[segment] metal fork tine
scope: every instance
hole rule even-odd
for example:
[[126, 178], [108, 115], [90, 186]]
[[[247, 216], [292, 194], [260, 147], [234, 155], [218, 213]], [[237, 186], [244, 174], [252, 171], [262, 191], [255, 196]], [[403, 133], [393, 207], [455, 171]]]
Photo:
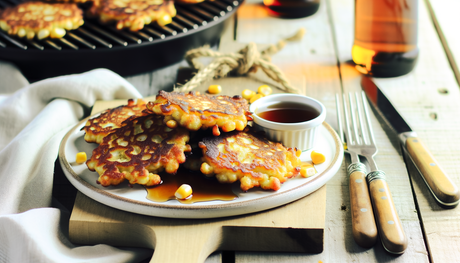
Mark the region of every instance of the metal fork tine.
[[[371, 124], [370, 117], [364, 93], [361, 93], [361, 100], [359, 94], [355, 93], [355, 97], [356, 107], [350, 107], [351, 113], [358, 116], [359, 126], [360, 124], [361, 139], [365, 142], [367, 137], [370, 144], [362, 144], [354, 145], [349, 149], [350, 155], [354, 153], [367, 159], [371, 172], [364, 176], [369, 186], [368, 190], [375, 214], [375, 218], [378, 230], [380, 234], [380, 238], [384, 248], [390, 253], [399, 254], [403, 253], [407, 246], [407, 240], [400, 220], [391, 197], [391, 196], [384, 172], [378, 168], [374, 158], [378, 151], [375, 141]], [[350, 104], [353, 104], [352, 100], [353, 96], [349, 93]], [[353, 126], [355, 134], [357, 133], [355, 122]], [[351, 180], [349, 186], [354, 186]], [[365, 121], [367, 128], [364, 128]], [[351, 121], [356, 121], [353, 117]], [[353, 111], [358, 111], [354, 114]], [[356, 198], [360, 200], [363, 198]]]
[[337, 93], [335, 97], [336, 101], [336, 108], [338, 124], [338, 128], [339, 134], [342, 144], [344, 143], [344, 137], [343, 126], [341, 112], [340, 108], [341, 104], [340, 103], [340, 99], [338, 94]]
[[358, 145], [362, 144], [361, 143], [360, 137], [358, 133], [358, 129], [357, 126], [355, 113], [353, 99], [353, 97], [350, 92], [349, 95], [349, 105], [351, 118], [353, 129], [354, 134], [355, 138], [355, 143]]
[[[348, 110], [352, 116], [352, 121], [355, 127], [353, 131], [356, 133], [356, 138], [359, 138], [357, 134], [356, 124], [354, 120], [355, 114], [352, 113], [357, 110], [353, 107], [352, 96], [348, 102], [345, 94], [342, 95], [342, 104], [341, 106], [339, 94], [336, 94], [336, 101], [337, 117], [340, 137], [344, 146], [344, 151], [349, 154], [351, 163], [347, 166], [346, 170], [349, 181], [350, 200], [353, 236], [357, 244], [363, 247], [370, 247], [376, 242], [377, 236], [377, 230], [371, 202], [369, 196], [369, 191], [366, 179], [367, 171], [366, 166], [360, 160], [360, 155], [362, 152], [362, 148], [367, 146], [358, 144], [352, 140], [353, 135], [351, 129], [350, 120]], [[346, 139], [346, 145], [343, 139], [344, 135]]]
[[[355, 93], [355, 100], [357, 109], [359, 126], [361, 133], [362, 144], [368, 144], [366, 139], [367, 139], [365, 130], [364, 129], [363, 117], [362, 114], [361, 105], [358, 93]], [[369, 130], [368, 128], [367, 130]]]
[[349, 117], [347, 107], [346, 97], [343, 93], [343, 108], [345, 124], [346, 128], [344, 131], [347, 145], [352, 145], [353, 143], [351, 136], [352, 136], [349, 123]]
[[376, 145], [372, 127], [371, 125], [369, 112], [368, 110], [366, 98], [364, 92], [361, 92], [361, 96], [363, 105], [363, 108], [367, 124], [367, 128], [370, 140], [370, 143]]

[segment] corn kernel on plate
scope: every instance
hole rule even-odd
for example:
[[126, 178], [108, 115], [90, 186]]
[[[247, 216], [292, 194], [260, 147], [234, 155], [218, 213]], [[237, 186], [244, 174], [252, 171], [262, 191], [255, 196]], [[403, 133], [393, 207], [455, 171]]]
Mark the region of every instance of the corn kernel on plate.
[[267, 191], [254, 188], [243, 193], [238, 184], [234, 184], [233, 192], [239, 197], [231, 201], [217, 201], [199, 202], [191, 204], [183, 204], [176, 200], [170, 200], [166, 202], [154, 202], [147, 199], [147, 191], [142, 185], [129, 186], [126, 181], [117, 186], [104, 187], [96, 183], [98, 177], [96, 173], [90, 171], [84, 163], [76, 163], [77, 153], [84, 152], [90, 157], [97, 144], [90, 144], [84, 141], [84, 133], [81, 129], [89, 119], [97, 116], [95, 115], [83, 120], [68, 132], [60, 144], [59, 159], [65, 175], [74, 186], [85, 195], [103, 204], [126, 211], [145, 215], [172, 218], [214, 218], [246, 214], [265, 210], [286, 204], [301, 198], [317, 190], [333, 177], [340, 168], [343, 158], [343, 147], [337, 134], [326, 122], [321, 126], [313, 149], [302, 153], [301, 160], [306, 163], [311, 163], [311, 150], [321, 152], [325, 157], [325, 161], [319, 165], [315, 165], [316, 173], [310, 176], [304, 171], [307, 178], [300, 174], [283, 183], [278, 191]]

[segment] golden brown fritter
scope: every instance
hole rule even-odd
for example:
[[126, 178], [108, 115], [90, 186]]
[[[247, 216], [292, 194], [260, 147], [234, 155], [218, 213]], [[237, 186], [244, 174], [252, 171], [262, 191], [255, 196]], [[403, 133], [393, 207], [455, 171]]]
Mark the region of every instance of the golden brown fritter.
[[89, 11], [90, 16], [98, 16], [100, 21], [103, 23], [107, 23], [116, 22], [116, 28], [119, 29], [128, 28], [132, 31], [136, 31], [141, 30], [144, 26], [153, 22], [157, 22], [159, 25], [163, 26], [171, 22], [172, 17], [176, 16], [176, 10], [174, 6], [174, 2], [171, 0], [96, 0]]
[[84, 137], [85, 141], [90, 142], [101, 143], [104, 137], [108, 135], [124, 125], [123, 122], [130, 118], [144, 116], [149, 114], [146, 109], [146, 102], [141, 99], [137, 99], [137, 102], [134, 102], [134, 100], [130, 99], [127, 105], [123, 105], [115, 108], [106, 110], [96, 117], [87, 121], [85, 125], [82, 129], [86, 132]]
[[66, 34], [66, 30], [70, 30], [78, 28], [84, 23], [82, 10], [78, 8], [76, 4], [72, 3], [57, 3], [29, 2], [25, 2], [13, 7], [8, 7], [0, 13], [0, 25], [1, 29], [11, 35], [15, 35], [22, 38], [33, 39], [35, 36], [39, 39], [43, 39], [48, 37], [55, 38], [61, 38]]
[[271, 142], [261, 135], [248, 130], [243, 132], [237, 131], [229, 133], [225, 133], [219, 136], [212, 136], [203, 139], [199, 146], [203, 151], [202, 165], [200, 169], [202, 173], [208, 176], [215, 176], [220, 183], [232, 183], [239, 180], [241, 190], [246, 191], [254, 187], [260, 187], [263, 189], [279, 190], [282, 183], [288, 179], [299, 174], [301, 167], [300, 155], [302, 151], [291, 148], [286, 148], [280, 143]]
[[156, 114], [161, 115], [165, 115], [165, 121], [169, 127], [174, 127], [178, 123], [182, 126], [190, 130], [206, 129], [212, 127], [214, 135], [218, 136], [220, 134], [219, 127], [225, 132], [229, 132], [235, 130], [242, 131], [247, 125], [247, 121], [252, 119], [248, 110], [248, 102], [240, 96], [235, 96], [231, 97], [223, 95], [213, 96], [196, 92], [183, 93], [175, 92], [169, 93], [161, 90], [154, 101], [147, 104], [147, 108]]
[[168, 173], [172, 174], [176, 172], [180, 164], [185, 162], [186, 158], [184, 153], [191, 150], [190, 146], [186, 144], [189, 140], [189, 131], [180, 127], [173, 129], [166, 126], [163, 122], [163, 116], [150, 115], [134, 118], [126, 122], [126, 125], [116, 130], [105, 138], [102, 142], [93, 152], [91, 157], [86, 164], [91, 171], [96, 171], [99, 175], [98, 183], [104, 186], [117, 185], [126, 179], [132, 184], [139, 184], [148, 186], [152, 186], [161, 183], [161, 179], [158, 173], [164, 170]]

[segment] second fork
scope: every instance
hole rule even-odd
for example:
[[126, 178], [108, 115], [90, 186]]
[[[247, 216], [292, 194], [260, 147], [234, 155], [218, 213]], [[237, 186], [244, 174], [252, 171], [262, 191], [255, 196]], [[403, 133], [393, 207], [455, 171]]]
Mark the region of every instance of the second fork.
[[[338, 94], [336, 94], [336, 105], [340, 138], [345, 145], [344, 134], [346, 138], [346, 146], [344, 145], [345, 152], [349, 153], [351, 160], [351, 164], [346, 168], [349, 182], [350, 205], [352, 224], [352, 232], [355, 242], [360, 246], [366, 248], [372, 247], [376, 242], [378, 234], [371, 202], [366, 178], [367, 170], [366, 165], [360, 162], [360, 158], [357, 153], [361, 153], [360, 146], [355, 143], [359, 138], [356, 124], [354, 120], [353, 125], [350, 129], [349, 112], [353, 120], [354, 115], [352, 107], [349, 108], [350, 112], [348, 110], [345, 95], [343, 95], [343, 107], [340, 106], [340, 98]], [[345, 120], [345, 127], [343, 127], [343, 120]], [[341, 117], [343, 112], [344, 118]]]
[[[403, 254], [407, 247], [408, 241], [404, 231], [393, 201], [390, 190], [386, 181], [386, 177], [384, 172], [378, 169], [374, 157], [378, 151], [373, 134], [367, 105], [364, 93], [355, 93], [356, 110], [353, 109], [353, 100], [351, 94], [349, 94], [349, 100], [351, 119], [353, 124], [354, 138], [348, 142], [350, 149], [354, 149], [360, 155], [366, 158], [372, 171], [366, 177], [369, 186], [369, 190], [379, 235], [383, 246], [389, 253], [396, 254]], [[357, 116], [354, 116], [353, 112], [357, 112]]]

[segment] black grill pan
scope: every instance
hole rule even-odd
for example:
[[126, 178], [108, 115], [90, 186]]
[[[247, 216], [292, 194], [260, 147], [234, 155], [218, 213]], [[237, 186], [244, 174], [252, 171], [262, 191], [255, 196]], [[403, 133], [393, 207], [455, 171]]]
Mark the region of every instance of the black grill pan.
[[[123, 76], [129, 76], [165, 67], [183, 60], [186, 51], [207, 44], [212, 46], [218, 43], [225, 24], [229, 22], [228, 18], [232, 15], [243, 0], [214, 0], [192, 5], [176, 5], [177, 15], [169, 25], [161, 27], [153, 23], [138, 32], [131, 32], [127, 30], [117, 31], [113, 25], [103, 25], [94, 20], [85, 19], [85, 23], [81, 28], [69, 31], [63, 39], [56, 39], [40, 41], [35, 39], [32, 41], [10, 36], [0, 30], [0, 59], [13, 62], [29, 80], [37, 80], [66, 74], [79, 73], [97, 68], [107, 68], [114, 71]], [[17, 4], [16, 0], [0, 0], [0, 9]]]

